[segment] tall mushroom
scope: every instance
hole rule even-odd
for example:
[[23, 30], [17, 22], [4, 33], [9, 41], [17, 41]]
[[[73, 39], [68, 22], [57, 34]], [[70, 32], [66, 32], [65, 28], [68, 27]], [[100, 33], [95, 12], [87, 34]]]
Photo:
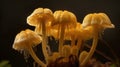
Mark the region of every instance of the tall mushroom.
[[80, 65], [83, 66], [85, 65], [92, 56], [95, 50], [97, 45], [98, 39], [99, 34], [105, 30], [107, 28], [114, 28], [114, 26], [111, 22], [108, 16], [104, 13], [92, 13], [94, 14], [90, 14], [86, 15], [83, 21], [82, 25], [84, 28], [90, 26], [94, 27], [93, 28], [93, 32], [94, 30], [93, 34], [94, 36], [93, 37], [93, 41], [92, 46], [88, 54], [84, 60], [82, 61]]
[[61, 51], [63, 46], [65, 36], [64, 36], [66, 29], [67, 29], [71, 27], [75, 27], [77, 22], [76, 16], [71, 12], [64, 10], [65, 11], [57, 10], [59, 11], [55, 11], [54, 14], [55, 22], [52, 22], [51, 25], [53, 26], [57, 25], [59, 30], [58, 32], [59, 36], [58, 35], [59, 39], [59, 51], [61, 55]]
[[50, 24], [53, 20], [54, 19], [52, 11], [50, 9], [46, 8], [42, 9], [44, 8], [39, 8], [34, 11], [33, 12], [29, 17], [28, 15], [27, 22], [29, 25], [34, 26], [37, 28], [35, 29], [38, 34], [42, 33], [41, 34], [43, 39], [42, 42], [42, 48], [43, 54], [45, 58], [46, 62], [48, 60], [46, 59], [50, 56], [47, 54], [46, 46], [47, 48], [47, 35], [48, 31], [46, 31], [50, 29], [46, 27], [49, 27]]
[[39, 59], [36, 55], [32, 48], [36, 46], [40, 43], [42, 42], [42, 38], [38, 35], [36, 34], [38, 33], [36, 33], [31, 30], [27, 29], [28, 30], [22, 31], [16, 35], [14, 42], [12, 48], [13, 46], [13, 49], [20, 51], [25, 51], [29, 52], [29, 53], [36, 62], [43, 67], [47, 66], [40, 60]]

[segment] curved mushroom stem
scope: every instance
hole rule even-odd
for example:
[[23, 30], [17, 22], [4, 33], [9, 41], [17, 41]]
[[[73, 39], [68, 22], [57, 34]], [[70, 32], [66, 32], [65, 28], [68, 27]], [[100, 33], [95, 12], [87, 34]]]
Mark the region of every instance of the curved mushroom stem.
[[62, 25], [60, 27], [60, 33], [59, 46], [59, 50], [61, 56], [61, 51], [64, 43], [64, 39], [65, 27], [66, 26]]
[[42, 48], [43, 54], [45, 58], [46, 62], [47, 62], [48, 56], [49, 58], [47, 51], [47, 42], [46, 29], [44, 21], [41, 25], [42, 25], [42, 35], [43, 39], [42, 44]]
[[41, 61], [36, 55], [33, 50], [31, 46], [28, 50], [33, 59], [40, 65], [43, 67], [46, 67], [46, 64]]
[[83, 63], [82, 61], [80, 65], [83, 66], [87, 63], [92, 56], [95, 51], [97, 45], [98, 39], [98, 35], [97, 32], [93, 39], [92, 47], [91, 47], [90, 51], [87, 56], [83, 61]]

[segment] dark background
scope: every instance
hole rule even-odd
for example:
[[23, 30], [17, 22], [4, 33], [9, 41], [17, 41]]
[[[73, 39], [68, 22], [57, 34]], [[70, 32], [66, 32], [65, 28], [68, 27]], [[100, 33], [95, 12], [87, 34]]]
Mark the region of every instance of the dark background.
[[[112, 22], [112, 23], [117, 27], [113, 29], [109, 29], [104, 32], [103, 38], [112, 48], [118, 56], [119, 58], [120, 56], [120, 21], [120, 4], [119, 0], [1, 0], [0, 5], [0, 60], [9, 60], [12, 65], [12, 67], [26, 67], [26, 63], [23, 57], [20, 53], [12, 49], [12, 45], [14, 40], [14, 38], [18, 32], [19, 33], [22, 29], [23, 30], [27, 28], [33, 29], [35, 28], [28, 25], [27, 26], [26, 20], [27, 16], [31, 14], [33, 10], [39, 7], [48, 8], [49, 8], [54, 11], [57, 10], [61, 9], [62, 10], [68, 10], [74, 13], [77, 17], [79, 22], [82, 22], [83, 19], [86, 14], [96, 12], [103, 12], [107, 14], [110, 18]], [[105, 46], [100, 44], [97, 48], [103, 52], [111, 56], [113, 56], [114, 55], [110, 54], [109, 49]]]

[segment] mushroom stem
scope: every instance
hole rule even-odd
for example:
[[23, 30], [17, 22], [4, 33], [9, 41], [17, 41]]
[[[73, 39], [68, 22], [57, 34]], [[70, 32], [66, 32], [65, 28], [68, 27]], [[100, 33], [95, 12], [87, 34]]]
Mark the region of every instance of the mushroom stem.
[[41, 35], [41, 24], [38, 24], [35, 29], [35, 33], [36, 32]]
[[60, 33], [61, 29], [60, 31], [61, 26], [60, 28], [61, 25], [58, 25], [58, 32], [57, 36], [58, 40], [60, 37]]
[[76, 41], [75, 36], [72, 36], [71, 43], [72, 48], [74, 45], [75, 47], [75, 43]]
[[43, 67], [46, 67], [46, 64], [41, 61], [36, 55], [33, 50], [31, 46], [28, 50], [33, 59], [40, 65]]
[[62, 25], [60, 27], [60, 33], [59, 46], [59, 50], [61, 56], [61, 51], [64, 43], [64, 39], [65, 27], [66, 26]]
[[47, 42], [46, 29], [44, 21], [41, 25], [42, 25], [42, 35], [43, 39], [42, 44], [42, 48], [43, 54], [45, 58], [45, 59], [47, 63], [48, 56], [46, 48], [47, 48]]
[[80, 37], [79, 39], [78, 37], [77, 46], [79, 49], [80, 51], [82, 46], [82, 41]]
[[83, 63], [82, 61], [80, 65], [83, 66], [87, 63], [92, 56], [95, 51], [97, 45], [98, 39], [98, 34], [96, 34], [93, 39], [92, 47], [91, 48], [87, 56], [83, 61]]

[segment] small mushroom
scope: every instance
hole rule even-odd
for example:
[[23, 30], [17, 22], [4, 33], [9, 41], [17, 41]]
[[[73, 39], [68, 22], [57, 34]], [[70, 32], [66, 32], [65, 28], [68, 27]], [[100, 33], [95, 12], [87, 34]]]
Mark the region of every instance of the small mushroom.
[[[77, 52], [79, 52], [79, 49], [81, 52], [81, 47], [83, 46], [82, 43], [83, 42], [86, 40], [88, 40], [92, 38], [93, 34], [93, 28], [90, 26], [83, 29], [81, 23], [77, 23], [76, 28], [71, 29], [65, 33], [65, 37], [67, 40], [71, 40], [71, 45], [74, 50], [75, 47], [77, 51], [78, 50]], [[89, 33], [89, 34], [88, 35], [88, 33]], [[77, 42], [76, 43], [76, 41], [77, 41]], [[77, 54], [77, 53], [76, 52], [76, 54]]]
[[61, 51], [63, 46], [65, 35], [64, 35], [66, 30], [70, 29], [72, 26], [72, 28], [76, 26], [77, 20], [75, 15], [71, 12], [64, 10], [65, 11], [57, 10], [59, 11], [55, 11], [54, 14], [55, 22], [52, 22], [51, 25], [53, 26], [57, 26], [58, 28], [58, 33], [59, 37], [58, 35], [59, 39], [59, 51], [61, 55]]
[[79, 56], [79, 61], [81, 65], [81, 61], [82, 63], [86, 57], [87, 57], [88, 53], [87, 51], [82, 51]]
[[69, 45], [65, 45], [63, 46], [61, 51], [62, 51], [61, 55], [62, 57], [66, 57], [66, 58], [70, 56], [71, 52], [71, 46]]
[[56, 61], [56, 58], [57, 60], [60, 56], [61, 55], [57, 52], [53, 52], [53, 53], [48, 59], [48, 64], [47, 65], [51, 63]]
[[40, 60], [39, 59], [36, 55], [32, 48], [36, 46], [42, 42], [42, 38], [38, 35], [36, 35], [38, 34], [29, 29], [28, 29], [24, 31], [22, 31], [16, 35], [12, 48], [19, 51], [25, 51], [29, 52], [29, 53], [36, 62], [43, 67], [47, 66]]
[[39, 34], [41, 34], [43, 39], [42, 42], [42, 48], [43, 54], [45, 58], [46, 62], [48, 60], [46, 59], [50, 56], [47, 54], [47, 49], [46, 51], [47, 47], [47, 34], [50, 28], [49, 27], [51, 23], [54, 19], [52, 11], [50, 9], [46, 8], [42, 9], [44, 8], [39, 8], [35, 10], [34, 10], [32, 14], [29, 16], [28, 15], [27, 22], [28, 24], [32, 26], [35, 26], [36, 27], [35, 31]]
[[76, 46], [72, 46], [71, 49], [71, 54], [77, 57], [78, 57], [79, 52], [79, 48]]
[[93, 41], [92, 46], [87, 56], [83, 61], [83, 63], [82, 61], [80, 65], [83, 66], [85, 65], [92, 56], [95, 50], [97, 45], [98, 39], [99, 34], [103, 32], [105, 29], [110, 28], [114, 28], [114, 26], [111, 22], [108, 16], [104, 13], [92, 13], [94, 14], [90, 14], [86, 15], [84, 19], [82, 24], [83, 28], [85, 28], [89, 26], [92, 26], [93, 28], [93, 33], [94, 37], [93, 35]]

